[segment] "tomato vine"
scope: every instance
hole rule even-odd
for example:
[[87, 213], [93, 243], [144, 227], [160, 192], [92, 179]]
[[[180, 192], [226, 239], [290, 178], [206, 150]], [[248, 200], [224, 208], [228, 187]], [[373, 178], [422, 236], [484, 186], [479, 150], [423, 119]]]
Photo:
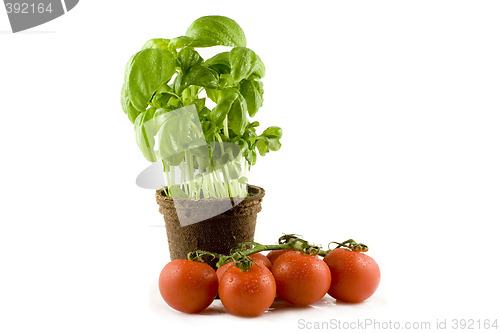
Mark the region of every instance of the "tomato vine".
[[[234, 262], [237, 267], [244, 271], [248, 271], [254, 263], [253, 259], [248, 256], [264, 251], [279, 250], [289, 249], [303, 252], [304, 254], [313, 255], [326, 256], [331, 250], [324, 250], [319, 246], [314, 245], [294, 234], [285, 234], [278, 239], [278, 244], [265, 245], [257, 242], [243, 242], [238, 244], [235, 248], [231, 249], [231, 253], [227, 255], [207, 251], [199, 250], [188, 253], [187, 258], [192, 261], [203, 261], [203, 257], [207, 256], [218, 259], [216, 266], [220, 267], [230, 262]], [[352, 238], [343, 242], [330, 242], [338, 245], [337, 248], [346, 248], [358, 252], [364, 252], [368, 251], [368, 246], [362, 243], [357, 243]]]

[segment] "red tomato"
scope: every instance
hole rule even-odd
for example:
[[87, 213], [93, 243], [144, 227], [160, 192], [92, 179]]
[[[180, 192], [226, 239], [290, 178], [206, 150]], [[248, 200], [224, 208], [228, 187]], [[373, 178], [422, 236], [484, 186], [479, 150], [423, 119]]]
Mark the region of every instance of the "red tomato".
[[264, 266], [266, 267], [270, 270], [272, 266], [272, 264], [270, 260], [267, 257], [260, 253], [256, 253], [249, 256], [251, 258], [260, 266]]
[[200, 312], [210, 305], [217, 295], [218, 281], [216, 274], [212, 267], [205, 263], [190, 261], [189, 260], [177, 259], [167, 264], [161, 272], [159, 279], [159, 287], [162, 297], [169, 306], [179, 311], [187, 313], [195, 313]]
[[216, 274], [217, 275], [219, 282], [223, 275], [227, 270], [235, 265], [234, 262], [230, 262], [226, 264], [225, 264], [222, 266], [218, 268], [217, 267]]
[[284, 253], [290, 251], [294, 251], [291, 249], [283, 249], [279, 250], [274, 250], [270, 251], [267, 255], [267, 258], [270, 260], [271, 264], [275, 264], [274, 263], [278, 257]]
[[235, 315], [253, 317], [260, 315], [270, 307], [274, 300], [276, 292], [276, 286], [274, 278], [269, 269], [264, 266], [253, 265], [248, 271], [243, 272], [237, 267], [233, 265], [223, 275], [219, 284], [219, 296], [222, 303], [229, 312]]
[[303, 254], [299, 251], [291, 251], [280, 255], [273, 265], [272, 272], [276, 281], [277, 294], [284, 300], [295, 305], [308, 305], [316, 302], [322, 298], [327, 292], [329, 288], [331, 279], [329, 268], [324, 261], [315, 256]]
[[[268, 268], [269, 269], [271, 269], [272, 265], [271, 263], [267, 257], [260, 253], [256, 253], [249, 256], [249, 257], [253, 259], [256, 264], [260, 266], [264, 266]], [[216, 272], [219, 282], [222, 276], [230, 267], [234, 266], [234, 262], [230, 262], [218, 268]]]
[[330, 288], [328, 292], [334, 298], [345, 302], [356, 303], [362, 302], [371, 296], [376, 290], [380, 281], [380, 269], [374, 259], [368, 256], [363, 253], [343, 248], [338, 248], [331, 251], [325, 256], [324, 260], [330, 269], [332, 279]]

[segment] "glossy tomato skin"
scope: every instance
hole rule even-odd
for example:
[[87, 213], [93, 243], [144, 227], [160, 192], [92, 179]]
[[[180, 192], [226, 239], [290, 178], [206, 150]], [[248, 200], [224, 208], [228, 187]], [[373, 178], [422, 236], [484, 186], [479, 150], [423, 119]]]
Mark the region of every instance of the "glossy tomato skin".
[[343, 248], [339, 248], [331, 251], [325, 256], [324, 260], [330, 269], [332, 279], [330, 288], [328, 292], [331, 296], [338, 300], [351, 303], [358, 303], [363, 301], [373, 295], [379, 285], [380, 279], [380, 270], [378, 265], [374, 259], [363, 253]]
[[249, 317], [254, 317], [258, 316], [264, 312], [270, 307], [274, 300], [276, 292], [276, 286], [274, 278], [270, 270], [266, 267], [261, 267], [254, 265], [246, 272], [242, 272], [239, 268], [233, 265], [223, 275], [219, 284], [219, 296], [222, 303], [229, 312], [235, 315]]
[[[266, 267], [271, 270], [272, 265], [268, 258], [262, 254], [260, 253], [256, 253], [251, 255], [248, 257], [252, 258], [257, 265]], [[216, 272], [218, 278], [220, 282], [220, 280], [222, 276], [230, 267], [234, 266], [234, 262], [230, 262], [218, 268]]]
[[270, 260], [271, 264], [275, 264], [274, 263], [279, 256], [286, 252], [293, 251], [292, 249], [283, 249], [279, 250], [273, 250], [268, 253], [266, 257]]
[[189, 261], [189, 260], [178, 259], [172, 261], [166, 265], [160, 273], [159, 282], [160, 293], [167, 304], [171, 307], [179, 311], [187, 313], [197, 313], [202, 311], [210, 305], [217, 295], [218, 283], [217, 275], [212, 267], [205, 263]]
[[261, 253], [256, 253], [249, 256], [250, 257], [260, 266], [264, 266], [266, 267], [270, 270], [272, 266], [272, 264], [270, 260], [265, 256]]
[[283, 254], [278, 257], [272, 267], [272, 272], [276, 281], [277, 294], [284, 300], [291, 304], [303, 306], [315, 303], [323, 297], [327, 292], [330, 286], [331, 277], [329, 268], [324, 261], [315, 256], [303, 254], [299, 251], [291, 251]]
[[216, 273], [217, 276], [220, 283], [220, 280], [225, 272], [230, 268], [233, 266], [234, 266], [234, 262], [230, 262], [226, 264], [225, 264], [222, 266], [217, 268]]

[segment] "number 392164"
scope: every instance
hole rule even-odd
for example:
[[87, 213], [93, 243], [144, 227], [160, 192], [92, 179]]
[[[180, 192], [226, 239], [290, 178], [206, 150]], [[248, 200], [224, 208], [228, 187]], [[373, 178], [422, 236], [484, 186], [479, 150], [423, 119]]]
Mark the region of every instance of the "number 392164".
[[47, 4], [41, 3], [35, 4], [37, 3], [4, 3], [8, 14], [14, 13], [17, 14], [35, 14], [52, 13], [51, 3]]

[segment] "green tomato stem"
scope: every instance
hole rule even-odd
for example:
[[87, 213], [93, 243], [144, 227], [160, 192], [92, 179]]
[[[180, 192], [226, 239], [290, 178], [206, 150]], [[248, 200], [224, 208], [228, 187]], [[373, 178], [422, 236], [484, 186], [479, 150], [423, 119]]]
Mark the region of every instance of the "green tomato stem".
[[[220, 267], [230, 262], [234, 262], [239, 269], [244, 272], [251, 268], [254, 262], [249, 256], [263, 251], [280, 250], [290, 249], [300, 251], [306, 254], [313, 255], [326, 256], [331, 250], [323, 250], [318, 246], [312, 245], [308, 242], [294, 234], [285, 234], [277, 240], [279, 244], [265, 245], [255, 242], [243, 242], [238, 244], [236, 248], [232, 249], [230, 255], [224, 255], [212, 252], [199, 250], [188, 253], [188, 260], [198, 260], [203, 261], [202, 257], [206, 255], [219, 259], [216, 266]], [[368, 246], [362, 243], [358, 243], [351, 239], [350, 239], [341, 243], [335, 242], [330, 242], [333, 243], [338, 244], [337, 248], [344, 247], [354, 251], [363, 252], [368, 250]], [[251, 246], [251, 248], [246, 247]]]
[[[290, 249], [300, 251], [306, 254], [325, 256], [329, 251], [322, 250], [319, 246], [311, 245], [306, 241], [292, 234], [283, 235], [279, 240], [279, 244], [266, 245], [255, 242], [241, 242], [237, 247], [232, 250], [230, 255], [224, 255], [212, 252], [199, 250], [197, 251], [191, 252], [187, 255], [189, 260], [202, 260], [203, 255], [207, 255], [219, 259], [216, 266], [220, 267], [230, 262], [234, 262], [242, 271], [246, 271], [252, 266], [253, 262], [249, 256], [263, 251], [280, 250]], [[251, 246], [251, 249], [246, 247]]]

